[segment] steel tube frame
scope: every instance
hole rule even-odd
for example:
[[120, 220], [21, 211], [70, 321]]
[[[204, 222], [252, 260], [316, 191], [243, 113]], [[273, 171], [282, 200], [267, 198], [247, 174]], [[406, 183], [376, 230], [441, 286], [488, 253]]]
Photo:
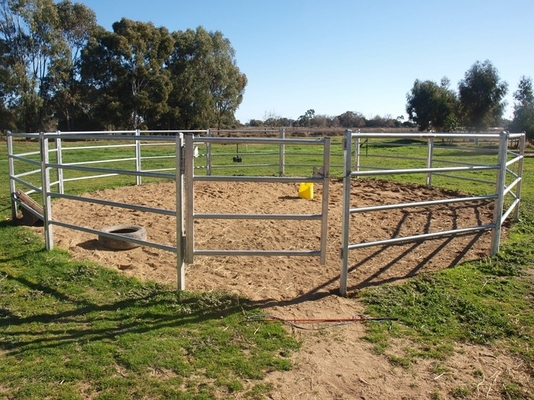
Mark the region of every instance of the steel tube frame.
[[[517, 219], [520, 200], [525, 134], [509, 134], [505, 132], [498, 134], [482, 134], [466, 135], [470, 138], [480, 139], [484, 138], [499, 139], [498, 151], [490, 153], [496, 155], [498, 159], [496, 165], [476, 165], [461, 163], [468, 166], [437, 168], [433, 166], [433, 150], [436, 138], [465, 138], [466, 134], [445, 134], [439, 135], [415, 134], [354, 134], [347, 129], [343, 142], [345, 163], [344, 170], [343, 191], [342, 240], [340, 251], [341, 262], [340, 281], [340, 295], [347, 295], [348, 265], [348, 256], [350, 250], [379, 245], [390, 245], [469, 233], [486, 230], [492, 230], [492, 236], [491, 255], [498, 253], [502, 224], [513, 210]], [[396, 237], [378, 241], [349, 244], [350, 214], [394, 209], [474, 201], [491, 200], [495, 200], [493, 222], [489, 224], [457, 229], [403, 237]], [[495, 193], [484, 196], [475, 196], [463, 198], [448, 199], [355, 208], [350, 208], [351, 188], [351, 181], [353, 177], [381, 175], [424, 173], [428, 174], [426, 181], [430, 186], [432, 175], [450, 176], [441, 172], [478, 171], [484, 170], [497, 170], [496, 181], [486, 181], [478, 179], [467, 180], [495, 184]], [[355, 150], [355, 172], [351, 170], [351, 159], [352, 153], [351, 146], [354, 140], [358, 146], [362, 138], [374, 138], [378, 136], [385, 138], [395, 138], [416, 137], [428, 139], [427, 163], [426, 168], [416, 169], [396, 169], [361, 171], [362, 167], [359, 161], [359, 145]], [[508, 161], [508, 140], [513, 137], [520, 138], [520, 155], [513, 153], [514, 158]], [[514, 200], [511, 206], [503, 214], [504, 198], [507, 194], [513, 195]], [[511, 172], [507, 167], [518, 162], [518, 173]], [[507, 188], [506, 184], [506, 174], [512, 175], [515, 179]], [[512, 192], [513, 187], [517, 187], [518, 195]], [[460, 177], [453, 177], [460, 179], [467, 179]]]
[[54, 245], [52, 224], [53, 218], [52, 214], [50, 186], [49, 146], [49, 139], [44, 134], [40, 134], [40, 141], [41, 163], [41, 191], [43, 206], [43, 217], [45, 241], [46, 250], [52, 250]]
[[185, 256], [185, 246], [186, 238], [184, 234], [184, 199], [183, 195], [184, 191], [184, 147], [183, 134], [180, 133], [176, 138], [175, 150], [176, 156], [175, 174], [176, 196], [175, 200], [176, 204], [175, 208], [176, 212], [175, 218], [176, 222], [176, 252], [177, 274], [177, 290], [185, 290], [185, 269], [186, 265]]
[[[8, 156], [8, 171], [10, 178], [15, 175], [15, 169], [13, 153], [14, 153], [13, 137], [8, 130], [7, 136]], [[10, 179], [9, 182], [10, 187], [11, 207], [12, 220], [15, 221], [17, 218], [17, 206], [14, 198], [14, 194], [16, 190], [15, 181], [12, 179]]]
[[[184, 134], [184, 154], [185, 160], [184, 171], [186, 204], [185, 217], [185, 263], [193, 263], [195, 256], [231, 255], [246, 256], [319, 256], [321, 264], [326, 264], [328, 218], [330, 146], [330, 138], [308, 140], [304, 139], [267, 138], [263, 139], [249, 138], [197, 138], [190, 134]], [[218, 143], [247, 143], [278, 144], [283, 147], [287, 142], [294, 143], [323, 146], [323, 167], [324, 177], [293, 177], [215, 176], [211, 175], [197, 176], [194, 173], [193, 149], [196, 142]], [[291, 182], [317, 182], [323, 184], [321, 214], [254, 214], [194, 213], [194, 183], [203, 181], [212, 182], [274, 182], [278, 183]], [[281, 220], [321, 220], [321, 241], [319, 250], [227, 250], [195, 249], [194, 244], [194, 219], [228, 219]]]

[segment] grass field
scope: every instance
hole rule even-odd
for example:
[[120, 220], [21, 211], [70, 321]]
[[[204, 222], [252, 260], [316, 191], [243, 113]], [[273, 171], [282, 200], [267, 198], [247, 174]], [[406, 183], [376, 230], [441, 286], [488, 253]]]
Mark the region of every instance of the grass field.
[[[62, 250], [45, 251], [42, 238], [36, 237], [26, 228], [11, 223], [6, 145], [0, 146], [0, 348], [0, 397], [23, 399], [78, 399], [87, 398], [110, 399], [151, 398], [201, 399], [234, 397], [264, 398], [272, 388], [261, 380], [270, 371], [291, 369], [289, 357], [300, 345], [281, 325], [247, 321], [244, 315], [255, 312], [245, 299], [221, 293], [177, 293], [170, 287], [123, 277], [103, 266], [71, 260]], [[436, 367], [453, 352], [455, 343], [471, 343], [500, 347], [507, 352], [521, 358], [534, 377], [534, 274], [534, 158], [525, 160], [520, 222], [513, 225], [508, 239], [497, 256], [462, 265], [436, 273], [422, 275], [404, 284], [367, 289], [360, 295], [371, 315], [396, 315], [400, 320], [389, 330], [387, 325], [368, 325], [367, 339], [394, 364], [407, 367], [419, 357], [436, 359]], [[219, 165], [228, 165], [228, 174], [264, 174], [262, 170], [244, 166], [250, 158], [263, 162], [251, 146], [239, 148], [242, 164], [233, 163], [235, 146], [224, 146], [213, 150], [220, 158]], [[67, 183], [69, 193], [82, 193], [101, 188], [135, 184], [134, 178], [128, 176], [94, 180], [78, 180]], [[288, 162], [296, 165], [288, 173], [306, 175], [321, 158], [318, 150], [305, 149], [312, 154], [288, 156]], [[524, 399], [524, 388], [510, 376], [501, 390], [502, 399]], [[408, 147], [394, 147], [397, 155], [424, 157], [426, 148], [416, 144]], [[391, 338], [404, 338], [409, 344], [402, 358], [388, 351]], [[146, 169], [172, 168], [173, 159], [157, 158], [147, 161]], [[434, 183], [454, 189], [464, 189], [465, 181], [436, 177]], [[71, 162], [79, 162], [94, 156], [93, 150], [73, 151]], [[341, 165], [341, 143], [334, 138], [332, 164]], [[98, 155], [103, 158], [124, 158], [124, 147]], [[18, 151], [37, 151], [36, 142], [17, 142]], [[152, 156], [172, 154], [172, 148], [160, 147], [145, 153]], [[422, 183], [425, 177], [397, 176], [400, 181]], [[491, 185], [472, 185], [471, 192], [486, 193]], [[411, 166], [421, 161], [397, 159], [397, 167]], [[123, 161], [113, 166], [131, 168], [133, 161]], [[464, 157], [453, 147], [447, 157]], [[264, 162], [275, 164], [278, 156], [274, 154]], [[333, 176], [341, 176], [341, 168], [332, 167]], [[298, 153], [303, 149], [287, 148], [288, 153]], [[260, 149], [264, 152], [276, 153], [276, 149]], [[482, 162], [486, 162], [486, 155], [480, 155]], [[490, 172], [484, 179], [493, 179]]]

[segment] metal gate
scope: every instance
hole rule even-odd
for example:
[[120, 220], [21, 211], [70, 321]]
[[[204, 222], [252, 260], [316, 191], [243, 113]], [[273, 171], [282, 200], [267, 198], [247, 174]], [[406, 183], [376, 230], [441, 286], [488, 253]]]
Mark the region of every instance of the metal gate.
[[[190, 134], [183, 134], [182, 151], [178, 153], [178, 163], [182, 172], [177, 177], [177, 186], [182, 189], [177, 191], [177, 214], [183, 217], [177, 220], [177, 232], [182, 232], [182, 245], [178, 251], [178, 289], [185, 289], [185, 264], [193, 264], [195, 256], [221, 256], [225, 255], [238, 256], [315, 256], [320, 258], [320, 262], [323, 266], [326, 262], [329, 192], [330, 142], [330, 138], [312, 139], [262, 138], [229, 138], [201, 137]], [[209, 175], [195, 174], [194, 155], [195, 144], [204, 143], [210, 146], [216, 144], [255, 144], [288, 145], [295, 144], [309, 146], [323, 146], [323, 162], [320, 175], [304, 177], [270, 176], [243, 176]], [[241, 213], [227, 214], [214, 212], [210, 213], [199, 213], [195, 212], [194, 198], [195, 182], [267, 182], [290, 183], [306, 182], [323, 184], [321, 214], [315, 214], [259, 214]], [[249, 249], [231, 250], [200, 249], [195, 247], [195, 234], [194, 221], [207, 219], [296, 220], [321, 220], [320, 244], [319, 248], [314, 250], [253, 250]]]

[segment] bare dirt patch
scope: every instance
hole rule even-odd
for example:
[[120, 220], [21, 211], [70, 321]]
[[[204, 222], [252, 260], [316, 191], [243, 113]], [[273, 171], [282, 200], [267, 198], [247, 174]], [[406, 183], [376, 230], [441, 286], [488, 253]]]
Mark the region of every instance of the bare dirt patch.
[[[364, 328], [362, 324], [355, 323], [318, 332], [292, 330], [303, 343], [302, 349], [292, 356], [296, 367], [290, 372], [269, 374], [267, 381], [275, 385], [273, 399], [406, 399], [453, 398], [451, 393], [458, 388], [469, 388], [476, 398], [500, 398], [504, 376], [525, 374], [518, 362], [494, 349], [459, 345], [455, 356], [443, 363], [448, 372], [441, 374], [434, 372], [432, 360], [422, 360], [408, 369], [391, 366], [384, 357], [374, 354], [370, 345], [362, 339]], [[313, 257], [195, 257], [195, 263], [186, 267], [186, 289], [202, 291], [225, 291], [246, 296], [269, 313], [284, 318], [345, 318], [362, 313], [363, 307], [356, 298], [338, 296], [340, 261], [342, 190], [340, 182], [332, 182], [330, 188], [328, 246], [327, 264], [323, 266]], [[404, 280], [416, 274], [452, 267], [460, 262], [487, 256], [490, 250], [491, 234], [487, 232], [393, 246], [370, 247], [352, 251], [350, 258], [349, 293], [353, 293], [365, 287]], [[488, 224], [492, 218], [492, 202], [470, 202], [447, 205], [351, 215], [351, 242], [376, 240]], [[196, 220], [195, 225], [195, 246], [199, 249], [315, 249], [319, 248], [320, 224], [316, 221], [241, 220]], [[314, 200], [299, 199], [295, 184], [218, 183], [196, 182], [195, 187], [195, 211], [199, 213], [264, 213], [311, 214], [320, 213], [322, 189], [316, 186]], [[55, 245], [67, 249], [76, 259], [91, 260], [130, 276], [172, 284], [176, 283], [176, 259], [173, 253], [145, 246], [125, 251], [115, 251], [101, 247], [95, 235], [54, 227]], [[148, 240], [174, 246], [176, 238], [176, 223], [173, 217], [89, 203], [62, 200], [53, 203], [53, 219], [95, 229], [122, 224], [144, 226]], [[378, 181], [354, 181], [352, 191], [353, 207], [459, 197], [458, 194], [435, 188]], [[93, 192], [88, 197], [173, 210], [175, 199], [175, 183], [161, 183]], [[398, 343], [401, 352], [404, 344]]]

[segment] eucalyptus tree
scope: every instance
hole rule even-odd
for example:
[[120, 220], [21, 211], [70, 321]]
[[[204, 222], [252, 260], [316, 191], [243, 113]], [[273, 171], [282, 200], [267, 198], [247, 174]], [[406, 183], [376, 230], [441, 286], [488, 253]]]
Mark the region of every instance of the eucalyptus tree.
[[482, 63], [478, 61], [465, 73], [464, 79], [459, 82], [459, 97], [463, 116], [466, 127], [470, 130], [481, 131], [493, 125], [499, 123], [507, 103], [503, 100], [508, 90], [507, 82], [501, 81], [497, 70], [488, 59]]
[[114, 129], [134, 129], [154, 126], [168, 108], [167, 102], [172, 86], [169, 72], [165, 67], [174, 44], [173, 37], [165, 27], [156, 27], [151, 23], [138, 22], [123, 18], [112, 25], [113, 33], [100, 28], [90, 39], [82, 54], [82, 76], [87, 86], [87, 101], [91, 106], [91, 116], [100, 120], [105, 128]]
[[8, 51], [8, 46], [4, 40], [0, 38], [0, 120], [2, 124], [0, 129], [9, 130], [16, 130], [16, 122], [15, 113], [11, 110], [12, 94], [14, 89], [10, 63], [10, 55]]
[[518, 85], [518, 89], [514, 94], [515, 105], [514, 103], [514, 117], [510, 129], [516, 132], [526, 132], [528, 139], [532, 138], [534, 135], [534, 93], [532, 81], [531, 77], [522, 76]]
[[358, 128], [366, 126], [366, 119], [361, 113], [357, 112], [349, 111], [344, 112], [346, 113], [340, 114], [337, 118], [341, 126], [345, 128]]
[[53, 0], [26, 1], [0, 0], [0, 38], [3, 42], [7, 50], [7, 56], [5, 60], [7, 63], [9, 84], [8, 107], [20, 118], [25, 130], [30, 132], [42, 129], [49, 111], [44, 109], [44, 80], [47, 74], [50, 61], [59, 52], [63, 50], [59, 42], [57, 11]]
[[443, 77], [440, 85], [433, 81], [428, 80], [424, 81], [416, 80], [411, 90], [407, 95], [407, 100], [406, 111], [410, 119], [416, 123], [420, 131], [425, 131], [430, 129], [434, 129], [440, 131], [448, 131], [454, 128], [450, 123], [456, 119], [455, 117], [458, 107], [458, 101], [455, 93], [449, 89], [449, 80]]
[[241, 72], [236, 64], [235, 53], [229, 40], [219, 31], [209, 32], [201, 27], [194, 30], [190, 29], [173, 33], [175, 41], [174, 49], [169, 58], [168, 67], [171, 76], [173, 87], [172, 92], [169, 97], [169, 110], [166, 123], [172, 126], [179, 126], [189, 129], [201, 129], [213, 126], [221, 127], [234, 122], [234, 114], [242, 100], [247, 81], [246, 75]]
[[54, 99], [59, 91], [65, 93], [69, 88], [61, 87], [60, 74], [72, 74], [74, 56], [72, 52], [73, 48], [79, 48], [87, 37], [86, 32], [96, 19], [93, 12], [83, 5], [77, 4], [73, 5], [69, 0], [58, 2], [51, 0], [0, 0], [0, 41], [2, 45], [2, 71], [0, 75], [2, 82], [4, 108], [10, 111], [17, 126], [29, 132], [55, 128], [56, 123], [55, 118]]
[[84, 117], [85, 106], [82, 101], [81, 91], [83, 87], [80, 81], [81, 53], [91, 35], [97, 27], [95, 14], [91, 9], [80, 3], [73, 3], [69, 0], [65, 0], [57, 4], [58, 15], [62, 38], [66, 46], [64, 57], [56, 57], [50, 65], [50, 71], [47, 83], [52, 92], [50, 98], [51, 104], [56, 113], [59, 129], [71, 131], [77, 127], [75, 121], [80, 125]]

